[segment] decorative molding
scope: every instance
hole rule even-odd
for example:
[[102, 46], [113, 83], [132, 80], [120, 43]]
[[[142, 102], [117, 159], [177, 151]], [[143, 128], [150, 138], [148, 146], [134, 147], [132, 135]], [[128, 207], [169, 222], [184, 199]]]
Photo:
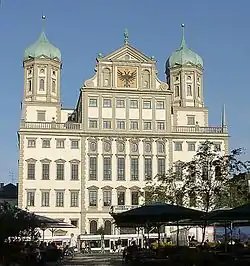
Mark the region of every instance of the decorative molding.
[[33, 158], [29, 158], [25, 160], [27, 163], [36, 163], [37, 161], [37, 160]]
[[39, 161], [42, 163], [51, 163], [52, 161], [50, 159], [46, 158], [42, 159]]
[[54, 161], [59, 164], [62, 163], [66, 163], [66, 160], [62, 159], [58, 159]]

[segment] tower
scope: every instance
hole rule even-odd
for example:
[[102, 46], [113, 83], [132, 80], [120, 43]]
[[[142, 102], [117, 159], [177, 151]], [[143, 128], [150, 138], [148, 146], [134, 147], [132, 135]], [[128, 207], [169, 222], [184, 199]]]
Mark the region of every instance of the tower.
[[[46, 36], [43, 26], [43, 29], [37, 41], [25, 49], [23, 64], [24, 72], [24, 88], [23, 111], [23, 120], [32, 122], [37, 121], [47, 121], [51, 122], [53, 120], [60, 122], [60, 109], [61, 105], [60, 100], [60, 72], [62, 63], [61, 62], [61, 55], [60, 50], [50, 43]], [[44, 15], [42, 18], [44, 24], [45, 17]]]
[[168, 59], [166, 63], [166, 72], [167, 81], [170, 87], [173, 88], [174, 93], [173, 96], [173, 105], [176, 106], [184, 107], [188, 106], [193, 107], [204, 107], [203, 92], [203, 62], [202, 58], [188, 47], [185, 40], [185, 27], [182, 23], [182, 38], [180, 46]]

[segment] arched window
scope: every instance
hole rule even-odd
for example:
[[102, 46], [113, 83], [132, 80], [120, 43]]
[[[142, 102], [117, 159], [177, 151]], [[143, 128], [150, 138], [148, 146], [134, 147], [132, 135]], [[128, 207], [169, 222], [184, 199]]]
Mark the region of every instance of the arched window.
[[187, 96], [192, 96], [192, 86], [191, 85], [187, 85]]
[[108, 87], [111, 86], [111, 70], [109, 68], [105, 68], [103, 71], [103, 85], [104, 87]]
[[142, 87], [145, 88], [150, 88], [150, 72], [148, 70], [144, 70], [142, 73]]
[[28, 81], [28, 91], [31, 92], [32, 92], [32, 80], [30, 78]]
[[93, 220], [91, 221], [90, 222], [90, 234], [97, 234], [97, 221]]
[[56, 90], [56, 81], [54, 80], [52, 80], [52, 92], [54, 92], [55, 94]]
[[112, 228], [111, 230], [112, 226], [111, 221], [107, 220], [104, 222], [104, 234], [106, 235], [110, 235], [113, 233], [111, 232]]
[[45, 84], [44, 79], [40, 79], [39, 84], [39, 89], [40, 91], [44, 91], [44, 82]]

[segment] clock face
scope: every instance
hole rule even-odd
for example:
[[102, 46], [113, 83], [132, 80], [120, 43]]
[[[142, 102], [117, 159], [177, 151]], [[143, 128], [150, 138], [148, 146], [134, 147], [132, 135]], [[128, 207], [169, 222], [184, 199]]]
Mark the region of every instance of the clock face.
[[117, 87], [124, 88], [136, 88], [137, 86], [137, 68], [133, 68], [129, 67], [128, 68], [120, 67], [121, 68], [117, 68]]

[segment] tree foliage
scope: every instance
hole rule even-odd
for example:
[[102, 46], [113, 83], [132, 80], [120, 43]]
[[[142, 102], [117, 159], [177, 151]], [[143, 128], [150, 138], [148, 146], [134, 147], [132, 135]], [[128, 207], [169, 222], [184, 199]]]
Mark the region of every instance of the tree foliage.
[[188, 162], [178, 162], [163, 176], [158, 176], [148, 183], [147, 201], [159, 201], [174, 204], [182, 205], [190, 207], [196, 207], [206, 212], [221, 206], [230, 193], [230, 187], [232, 193], [232, 176], [244, 173], [249, 171], [249, 162], [242, 162], [240, 159], [243, 149], [237, 149], [233, 150], [228, 154], [222, 154], [222, 152], [216, 150], [216, 146], [213, 142], [207, 141], [201, 144], [192, 160]]

